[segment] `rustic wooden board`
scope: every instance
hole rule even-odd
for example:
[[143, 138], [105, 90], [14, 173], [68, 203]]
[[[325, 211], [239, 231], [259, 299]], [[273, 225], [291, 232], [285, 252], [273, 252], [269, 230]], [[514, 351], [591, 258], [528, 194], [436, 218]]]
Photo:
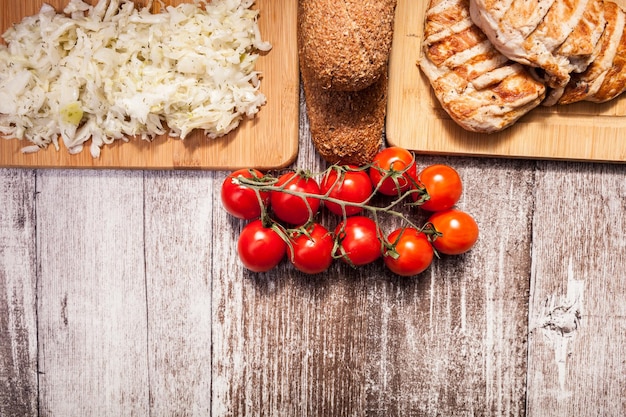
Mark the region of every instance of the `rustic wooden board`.
[[[214, 241], [212, 223], [213, 212], [221, 209], [220, 204], [215, 204], [216, 187], [219, 183], [211, 181], [214, 173], [201, 171], [151, 171], [146, 173], [144, 181], [145, 213], [152, 213], [145, 221], [145, 240], [151, 242], [151, 248], [145, 252], [148, 326], [148, 359], [150, 379], [151, 407], [150, 414], [166, 416], [211, 416], [211, 399], [212, 379], [211, 367], [212, 359], [212, 291], [213, 285], [212, 264], [219, 261], [214, 258], [213, 249], [215, 245], [229, 245], [230, 243]], [[179, 243], [172, 246], [172, 239]], [[172, 211], [172, 207], [180, 208]]]
[[37, 277], [35, 231], [36, 216], [35, 203], [35, 180], [36, 174], [34, 170], [0, 170], [0, 199], [3, 207], [0, 214], [0, 416], [26, 416], [37, 415], [37, 398], [38, 386], [37, 363], [37, 336], [36, 287]]
[[[626, 186], [624, 166], [600, 164], [563, 164], [556, 166], [547, 162], [539, 164], [535, 177], [535, 203], [532, 239], [533, 266], [531, 278], [531, 299], [529, 304], [528, 377], [527, 409], [529, 416], [538, 415], [547, 417], [568, 416], [626, 416], [626, 308], [624, 301], [626, 289], [626, 274], [623, 267], [626, 256], [626, 243], [623, 232], [626, 228]], [[583, 200], [579, 190], [585, 189]]]
[[[528, 278], [531, 262], [529, 247], [532, 212], [534, 163], [523, 161], [460, 158], [453, 161], [463, 177], [466, 190], [461, 207], [472, 212], [486, 232], [474, 249], [466, 255], [437, 260], [430, 270], [416, 278], [398, 278], [389, 273], [380, 262], [356, 270], [336, 262], [327, 273], [316, 276], [299, 275], [286, 261], [269, 274], [252, 274], [243, 269], [237, 258], [235, 241], [245, 223], [231, 218], [222, 210], [213, 210], [213, 258], [217, 260], [213, 265], [213, 409], [215, 415], [234, 415], [397, 416], [474, 415], [497, 416], [524, 416], [526, 385]], [[301, 132], [302, 145], [296, 165], [317, 172], [325, 166], [313, 149], [307, 128]], [[447, 161], [442, 157], [421, 157], [419, 165]], [[382, 218], [387, 231], [395, 221]], [[219, 184], [226, 173], [216, 173], [215, 183]], [[497, 205], [483, 204], [490, 200], [502, 202]], [[327, 215], [321, 222], [331, 224]], [[508, 198], [515, 189], [515, 198]]]
[[[286, 166], [294, 160], [298, 150], [298, 107], [299, 77], [297, 57], [296, 22], [297, 2], [286, 0], [257, 0], [255, 7], [260, 10], [259, 25], [263, 38], [273, 45], [272, 51], [258, 59], [257, 67], [263, 74], [261, 91], [267, 96], [267, 103], [254, 119], [244, 121], [237, 130], [224, 137], [214, 140], [207, 139], [200, 131], [194, 132], [184, 140], [160, 137], [151, 142], [133, 139], [128, 143], [119, 142], [103, 148], [100, 158], [94, 159], [87, 149], [77, 155], [70, 155], [64, 147], [57, 151], [52, 147], [34, 154], [23, 154], [19, 150], [30, 143], [13, 139], [0, 141], [0, 166], [11, 167], [44, 167], [170, 169], [231, 169], [242, 167], [276, 168]], [[2, 32], [25, 16], [37, 13], [44, 0], [0, 0]], [[67, 4], [67, 0], [49, 0], [48, 3], [60, 10]], [[165, 0], [164, 4], [180, 4], [182, 0]]]
[[[453, 164], [462, 176], [465, 188], [459, 207], [473, 214], [481, 229], [480, 239], [471, 251], [461, 256], [445, 256], [435, 261], [429, 270], [414, 279], [391, 279], [383, 273], [373, 274], [379, 279], [368, 282], [369, 291], [367, 311], [369, 330], [369, 355], [367, 381], [374, 381], [367, 389], [371, 404], [377, 406], [379, 411], [368, 415], [387, 416], [524, 416], [525, 408], [527, 348], [526, 344], [529, 273], [532, 261], [529, 248], [533, 203], [533, 165], [527, 161], [459, 158], [453, 160], [437, 157], [422, 157], [420, 164], [443, 162]], [[488, 200], [499, 204], [485, 204]]]
[[[42, 296], [37, 296], [38, 376], [38, 406], [40, 415], [148, 415], [150, 396], [147, 346], [146, 267], [144, 259], [144, 230], [143, 223], [144, 173], [139, 171], [91, 171], [75, 176], [68, 170], [42, 170], [37, 181], [37, 232], [45, 236], [64, 237], [37, 241], [37, 291]], [[118, 184], [114, 188], [108, 187], [111, 182]]]
[[[387, 123], [387, 137], [390, 144], [401, 146], [425, 153], [526, 158], [537, 158], [616, 162], [626, 162], [626, 141], [622, 140], [626, 132], [626, 99], [619, 98], [607, 104], [578, 103], [574, 105], [536, 108], [507, 130], [491, 135], [471, 133], [459, 127], [442, 109], [431, 90], [428, 80], [421, 72], [417, 64], [420, 54], [423, 31], [423, 18], [429, 1], [398, 0], [393, 45], [390, 61], [390, 84]], [[621, 5], [625, 5], [626, 1], [618, 0]]]

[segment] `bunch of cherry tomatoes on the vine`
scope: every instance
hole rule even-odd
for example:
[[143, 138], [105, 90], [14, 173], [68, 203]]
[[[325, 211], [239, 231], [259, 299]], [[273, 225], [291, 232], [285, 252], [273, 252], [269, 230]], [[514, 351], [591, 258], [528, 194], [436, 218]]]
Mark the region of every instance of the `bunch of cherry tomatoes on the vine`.
[[[234, 217], [251, 221], [244, 226], [238, 240], [237, 249], [240, 260], [246, 268], [256, 272], [265, 272], [277, 266], [285, 257], [301, 272], [312, 274], [324, 272], [336, 258], [355, 267], [373, 263], [381, 257], [389, 270], [401, 276], [417, 275], [428, 268], [438, 253], [450, 255], [462, 254], [472, 248], [478, 238], [478, 226], [471, 215], [454, 207], [462, 195], [462, 182], [456, 170], [449, 166], [441, 164], [430, 165], [418, 172], [413, 154], [403, 148], [390, 147], [381, 150], [369, 165], [360, 167], [332, 165], [322, 173], [319, 181], [311, 174], [301, 170], [286, 172], [277, 177], [252, 169], [241, 169], [230, 174], [222, 184], [221, 197], [224, 208]], [[418, 226], [398, 208], [406, 205], [417, 206], [430, 214], [424, 225]], [[378, 219], [382, 214], [401, 218], [402, 226], [387, 234], [383, 232]], [[322, 209], [338, 215], [338, 225], [330, 230], [317, 220]]]

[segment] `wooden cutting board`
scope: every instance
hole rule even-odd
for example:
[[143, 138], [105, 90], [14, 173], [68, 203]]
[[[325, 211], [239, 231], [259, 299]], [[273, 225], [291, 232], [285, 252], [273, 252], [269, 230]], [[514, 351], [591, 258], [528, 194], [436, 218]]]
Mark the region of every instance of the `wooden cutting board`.
[[[31, 143], [14, 139], [4, 140], [0, 138], [0, 166], [8, 167], [73, 168], [195, 169], [233, 169], [241, 167], [255, 167], [263, 169], [283, 167], [290, 164], [296, 157], [298, 149], [299, 84], [296, 29], [297, 21], [297, 2], [292, 0], [257, 0], [254, 7], [260, 9], [259, 24], [263, 39], [272, 43], [272, 50], [258, 59], [256, 68], [262, 72], [262, 92], [267, 96], [267, 103], [254, 119], [244, 121], [237, 130], [220, 139], [208, 139], [199, 131], [191, 133], [184, 141], [160, 136], [151, 142], [132, 138], [128, 144], [120, 141], [103, 147], [100, 158], [94, 159], [86, 146], [82, 154], [70, 155], [64, 147], [58, 151], [52, 147], [34, 154], [22, 154], [19, 149]], [[26, 16], [37, 14], [44, 0], [0, 0], [2, 34], [9, 27]], [[60, 12], [69, 0], [46, 0]], [[178, 5], [184, 1], [164, 0], [165, 4]], [[138, 5], [147, 1], [136, 1]]]
[[[433, 94], [428, 81], [417, 66], [423, 34], [424, 15], [429, 1], [398, 0], [393, 44], [390, 62], [390, 87], [386, 131], [389, 144], [409, 148], [419, 153], [486, 156], [616, 162], [626, 162], [626, 95], [605, 104], [581, 103], [567, 106], [543, 107], [533, 110], [510, 128], [496, 134], [487, 135], [468, 132], [458, 126], [443, 110]], [[620, 5], [625, 6], [626, 0], [617, 0]]]

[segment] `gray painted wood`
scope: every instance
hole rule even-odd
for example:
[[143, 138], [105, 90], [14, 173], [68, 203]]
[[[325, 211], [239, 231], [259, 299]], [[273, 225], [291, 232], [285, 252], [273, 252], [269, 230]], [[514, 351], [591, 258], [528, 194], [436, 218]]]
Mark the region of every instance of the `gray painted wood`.
[[0, 170], [0, 416], [23, 416], [34, 415], [37, 411], [37, 317], [36, 302], [37, 266], [35, 224], [35, 172], [31, 170]]
[[524, 415], [527, 317], [530, 258], [530, 230], [532, 215], [532, 192], [533, 162], [425, 158], [423, 163], [446, 162], [457, 167], [466, 186], [459, 207], [473, 214], [480, 226], [482, 233], [476, 246], [469, 252], [460, 256], [443, 256], [424, 274], [416, 280], [390, 279], [381, 271], [369, 291], [369, 328], [372, 335], [369, 345], [369, 398], [376, 415], [472, 415], [515, 416]]
[[536, 207], [533, 220], [533, 259], [530, 313], [529, 362], [528, 377], [529, 384], [528, 403], [529, 413], [551, 416], [579, 415], [584, 416], [614, 416], [626, 414], [626, 304], [623, 299], [626, 292], [626, 237], [626, 171], [624, 166], [563, 163], [541, 163], [536, 175]]
[[118, 415], [145, 415], [149, 408], [149, 389], [146, 328], [146, 277], [144, 255], [143, 173], [139, 172], [109, 171], [80, 171], [51, 170], [37, 172], [37, 253], [39, 266], [37, 295], [39, 383], [39, 410], [41, 415], [60, 416]]
[[148, 326], [147, 330], [150, 398], [150, 408], [153, 415], [210, 415], [211, 405], [211, 371], [212, 289], [213, 283], [211, 269], [213, 264], [220, 261], [213, 256], [212, 231], [212, 215], [215, 208], [212, 174], [205, 172], [157, 172], [146, 172], [144, 213], [145, 219], [144, 253], [146, 266], [146, 286], [147, 290], [146, 307]]

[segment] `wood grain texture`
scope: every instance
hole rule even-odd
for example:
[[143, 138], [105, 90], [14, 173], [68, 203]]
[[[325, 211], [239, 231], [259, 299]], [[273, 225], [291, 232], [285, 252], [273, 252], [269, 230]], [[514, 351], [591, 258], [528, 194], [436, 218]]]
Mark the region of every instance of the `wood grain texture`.
[[36, 300], [37, 263], [35, 237], [35, 172], [31, 170], [12, 170], [0, 169], [0, 406], [0, 415], [10, 417], [35, 415], [37, 411], [38, 378], [37, 373], [37, 323]]
[[[262, 72], [262, 92], [267, 96], [267, 102], [254, 119], [244, 120], [237, 130], [217, 140], [206, 139], [201, 131], [192, 132], [184, 141], [175, 138], [157, 137], [151, 142], [135, 139], [127, 143], [118, 141], [103, 148], [99, 158], [94, 159], [87, 148], [80, 154], [70, 155], [63, 146], [58, 152], [52, 145], [45, 150], [32, 154], [24, 154], [19, 150], [30, 143], [17, 140], [0, 140], [0, 167], [49, 167], [164, 169], [228, 169], [251, 166], [266, 168], [282, 167], [291, 163], [296, 158], [298, 139], [298, 101], [299, 75], [297, 58], [296, 27], [297, 2], [289, 0], [257, 0], [255, 7], [260, 10], [259, 25], [263, 38], [272, 44], [272, 50], [258, 59], [256, 69]], [[37, 14], [44, 0], [0, 0], [0, 14], [1, 32], [24, 17]], [[46, 2], [61, 11], [68, 0], [50, 0]], [[181, 4], [184, 0], [165, 0], [163, 4]], [[154, 2], [157, 10], [159, 2]], [[136, 3], [146, 4], [145, 0]]]
[[527, 303], [531, 260], [529, 251], [532, 208], [533, 163], [517, 161], [498, 161], [420, 157], [420, 166], [441, 161], [455, 166], [463, 178], [465, 189], [459, 207], [473, 214], [483, 232], [475, 248], [466, 255], [437, 259], [428, 271], [415, 279], [392, 279], [382, 270], [376, 274], [379, 278], [371, 283], [367, 306], [371, 339], [368, 348], [369, 389], [368, 396], [374, 416], [421, 415], [425, 416], [450, 415], [525, 416]]
[[[422, 74], [417, 64], [421, 53], [424, 17], [429, 1], [399, 0], [397, 5], [393, 44], [390, 60], [390, 80], [387, 119], [387, 136], [390, 143], [425, 153], [482, 156], [496, 156], [539, 159], [566, 159], [596, 161], [626, 162], [626, 143], [621, 139], [626, 132], [626, 100], [622, 97], [605, 104], [581, 103], [565, 106], [541, 107], [534, 109], [508, 129], [501, 132], [488, 135], [467, 132], [452, 121], [439, 104], [433, 93], [427, 78]], [[626, 6], [626, 0], [616, 0], [619, 5]]]
[[37, 218], [39, 278], [38, 293], [39, 342], [38, 349], [40, 379], [39, 412], [44, 415], [81, 416], [98, 415], [146, 415], [149, 407], [146, 300], [143, 215], [143, 172], [85, 171], [76, 176], [70, 171], [38, 171], [37, 184]]
[[539, 165], [536, 176], [536, 204], [533, 222], [533, 258], [530, 313], [528, 413], [549, 416], [608, 416], [626, 415], [626, 306], [623, 300], [626, 289], [626, 273], [623, 268], [626, 257], [626, 241], [623, 234], [626, 229], [626, 168], [619, 166], [544, 163]]
[[191, 416], [209, 416], [211, 411], [212, 312], [211, 293], [213, 285], [212, 274], [212, 265], [220, 261], [213, 253], [212, 230], [212, 214], [218, 208], [214, 203], [213, 176], [206, 172], [170, 171], [152, 171], [145, 174], [145, 250], [148, 332], [148, 353], [150, 389], [150, 408], [152, 415]]
[[[372, 271], [364, 270], [357, 274], [336, 264], [328, 274], [310, 277], [296, 273], [286, 261], [271, 273], [256, 274], [246, 271], [238, 260], [234, 243], [244, 223], [234, 219], [222, 209], [214, 211], [214, 258], [224, 260], [214, 265], [213, 303], [214, 307], [213, 336], [213, 415], [241, 416], [246, 415], [337, 415], [354, 416], [365, 415], [365, 392], [366, 334], [364, 329], [366, 294], [365, 280]], [[325, 165], [314, 151], [306, 128], [301, 134], [300, 153], [295, 165], [309, 168], [313, 172], [319, 172]]]
[[[448, 161], [458, 167], [467, 185], [463, 206], [472, 211], [485, 229], [502, 238], [497, 245], [486, 236], [471, 253], [463, 257], [442, 259], [427, 273], [417, 279], [401, 279], [390, 275], [379, 262], [370, 267], [353, 270], [346, 265], [336, 264], [327, 273], [312, 278], [298, 273], [285, 262], [272, 274], [251, 274], [242, 269], [233, 246], [219, 246], [219, 257], [233, 261], [220, 265], [213, 291], [217, 317], [214, 323], [214, 411], [216, 415], [246, 415], [256, 410], [262, 415], [361, 415], [384, 416], [427, 415], [524, 415], [528, 287], [531, 260], [529, 250], [534, 162], [460, 160]], [[223, 242], [235, 240], [243, 223], [230, 219], [223, 211], [215, 211], [214, 230], [222, 230], [215, 240]], [[300, 158], [296, 163], [320, 172], [325, 166], [312, 150], [307, 132], [301, 132]], [[498, 205], [480, 205], [485, 198], [498, 200]], [[420, 166], [442, 159], [420, 158]], [[394, 222], [384, 221], [385, 228], [394, 227]], [[231, 228], [220, 226], [230, 221]]]

